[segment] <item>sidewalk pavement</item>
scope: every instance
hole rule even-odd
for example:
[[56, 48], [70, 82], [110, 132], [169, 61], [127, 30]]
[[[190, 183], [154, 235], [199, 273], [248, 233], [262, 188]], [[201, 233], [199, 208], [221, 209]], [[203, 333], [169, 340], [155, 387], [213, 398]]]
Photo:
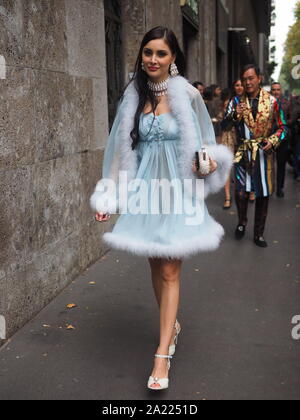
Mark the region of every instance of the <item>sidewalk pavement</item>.
[[[147, 390], [146, 383], [151, 372], [158, 339], [159, 315], [151, 284], [149, 265], [146, 258], [133, 256], [124, 252], [111, 251], [82, 274], [32, 320], [14, 335], [0, 350], [0, 400], [114, 400], [203, 400], [251, 400], [256, 399], [283, 400], [300, 398], [300, 342], [292, 339], [292, 317], [300, 314], [300, 264], [299, 259], [300, 237], [300, 185], [289, 179], [285, 199], [272, 198], [266, 233], [270, 248], [260, 249], [254, 245], [252, 238], [254, 207], [250, 205], [247, 237], [241, 242], [237, 242], [233, 235], [237, 220], [235, 207], [226, 212], [222, 210], [223, 200], [222, 194], [209, 199], [209, 210], [226, 229], [226, 238], [217, 252], [197, 255], [183, 264], [181, 283], [181, 302], [178, 318], [182, 326], [176, 353], [171, 362], [169, 390], [158, 392]], [[72, 308], [67, 308], [67, 304], [77, 304]]]

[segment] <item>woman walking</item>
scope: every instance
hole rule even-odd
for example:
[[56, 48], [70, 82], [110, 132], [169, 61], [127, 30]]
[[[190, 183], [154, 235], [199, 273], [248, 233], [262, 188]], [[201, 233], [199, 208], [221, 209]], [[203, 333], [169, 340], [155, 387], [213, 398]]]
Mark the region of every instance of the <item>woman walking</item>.
[[[178, 212], [179, 195], [183, 193], [185, 204], [197, 207], [209, 193], [217, 192], [224, 186], [232, 164], [232, 155], [225, 147], [216, 145], [213, 127], [201, 95], [184, 77], [184, 58], [175, 35], [171, 30], [163, 27], [156, 27], [145, 35], [140, 47], [133, 77], [126, 89], [119, 105], [116, 117], [105, 149], [102, 178], [97, 184], [94, 192], [90, 199], [91, 208], [96, 211], [96, 221], [107, 221], [112, 213], [121, 213], [112, 231], [103, 234], [103, 240], [114, 248], [127, 251], [134, 254], [147, 257], [150, 265], [154, 291], [160, 311], [160, 340], [156, 351], [153, 368], [147, 384], [149, 389], [160, 390], [168, 388], [168, 373], [181, 327], [177, 319], [180, 291], [180, 273], [183, 259], [202, 251], [215, 250], [219, 245], [224, 233], [223, 229], [209, 214], [203, 201], [201, 216], [198, 212], [192, 224], [186, 211]], [[172, 182], [174, 187], [170, 193], [170, 198], [176, 209], [166, 212], [164, 207], [167, 200], [167, 195], [158, 198], [155, 191], [144, 188], [157, 181], [166, 180]], [[194, 160], [195, 152], [205, 146], [209, 158], [209, 166], [204, 182], [204, 194], [197, 193], [196, 182], [204, 178], [202, 161], [202, 174], [198, 171]], [[136, 209], [138, 200], [134, 197], [138, 185], [142, 191], [143, 210], [135, 211], [128, 210], [128, 205], [134, 203]], [[182, 183], [190, 179], [194, 184], [184, 192]], [[112, 184], [116, 185], [108, 192], [103, 190]], [[123, 199], [128, 192], [128, 200]]]
[[[237, 98], [235, 99], [241, 98], [244, 92], [244, 88], [241, 80], [239, 79], [233, 83], [231, 98], [230, 95], [230, 90], [228, 96], [224, 95], [225, 94], [221, 95], [223, 107], [223, 114], [221, 120], [223, 120], [224, 116], [231, 111], [227, 109], [232, 98]], [[236, 150], [237, 142], [235, 128], [231, 128], [228, 130], [222, 130], [221, 143], [229, 148], [232, 152], [234, 154]], [[225, 201], [223, 207], [224, 211], [230, 209], [232, 205], [231, 190], [231, 176], [229, 176], [225, 186]]]

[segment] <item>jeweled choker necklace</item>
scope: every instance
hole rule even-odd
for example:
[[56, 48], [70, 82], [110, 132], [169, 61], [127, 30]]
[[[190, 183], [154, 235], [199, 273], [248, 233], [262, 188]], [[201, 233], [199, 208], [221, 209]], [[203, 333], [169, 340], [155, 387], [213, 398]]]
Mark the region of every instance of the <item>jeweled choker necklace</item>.
[[168, 84], [170, 77], [161, 82], [157, 83], [156, 83], [149, 80], [147, 81], [149, 89], [153, 92], [155, 96], [162, 96], [166, 94], [167, 93], [168, 85]]

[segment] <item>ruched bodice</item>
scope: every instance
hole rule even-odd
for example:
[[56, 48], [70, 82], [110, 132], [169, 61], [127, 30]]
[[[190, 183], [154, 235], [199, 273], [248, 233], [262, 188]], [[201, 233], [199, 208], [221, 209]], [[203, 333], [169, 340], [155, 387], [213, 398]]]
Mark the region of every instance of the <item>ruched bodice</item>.
[[156, 142], [172, 140], [175, 141], [178, 139], [179, 131], [177, 122], [171, 113], [167, 113], [156, 116], [155, 117], [152, 113], [148, 114], [143, 114], [142, 112], [140, 119], [140, 125], [139, 132], [141, 141], [146, 141], [150, 142], [154, 141]]
[[162, 114], [154, 117], [154, 114], [143, 114], [142, 112], [140, 119], [140, 125], [139, 129], [140, 139], [137, 149], [139, 164], [139, 168], [137, 178], [150, 180], [153, 179], [162, 179], [162, 178], [170, 180], [179, 177], [177, 161], [178, 157], [177, 148], [179, 139], [178, 126], [176, 121], [171, 113]]

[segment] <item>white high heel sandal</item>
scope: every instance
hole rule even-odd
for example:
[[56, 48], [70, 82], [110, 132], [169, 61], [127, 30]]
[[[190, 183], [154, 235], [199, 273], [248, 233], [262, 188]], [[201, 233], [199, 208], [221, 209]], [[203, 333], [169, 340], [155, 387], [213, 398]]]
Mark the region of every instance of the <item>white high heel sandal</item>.
[[170, 345], [169, 348], [169, 355], [172, 356], [175, 354], [176, 346], [178, 342], [178, 336], [181, 330], [181, 326], [180, 328], [178, 321], [176, 319], [176, 322], [174, 326], [175, 330], [176, 330], [176, 334], [174, 338], [174, 344]]
[[[148, 388], [152, 390], [160, 390], [167, 389], [169, 385], [169, 378], [160, 378], [160, 379], [156, 377], [150, 376], [148, 382]], [[164, 358], [168, 359], [168, 365], [167, 363], [168, 371], [170, 368], [170, 359], [173, 357], [169, 355], [161, 355], [155, 354], [155, 357], [160, 358]], [[160, 387], [151, 387], [151, 385], [153, 385], [156, 384], [160, 385]]]

